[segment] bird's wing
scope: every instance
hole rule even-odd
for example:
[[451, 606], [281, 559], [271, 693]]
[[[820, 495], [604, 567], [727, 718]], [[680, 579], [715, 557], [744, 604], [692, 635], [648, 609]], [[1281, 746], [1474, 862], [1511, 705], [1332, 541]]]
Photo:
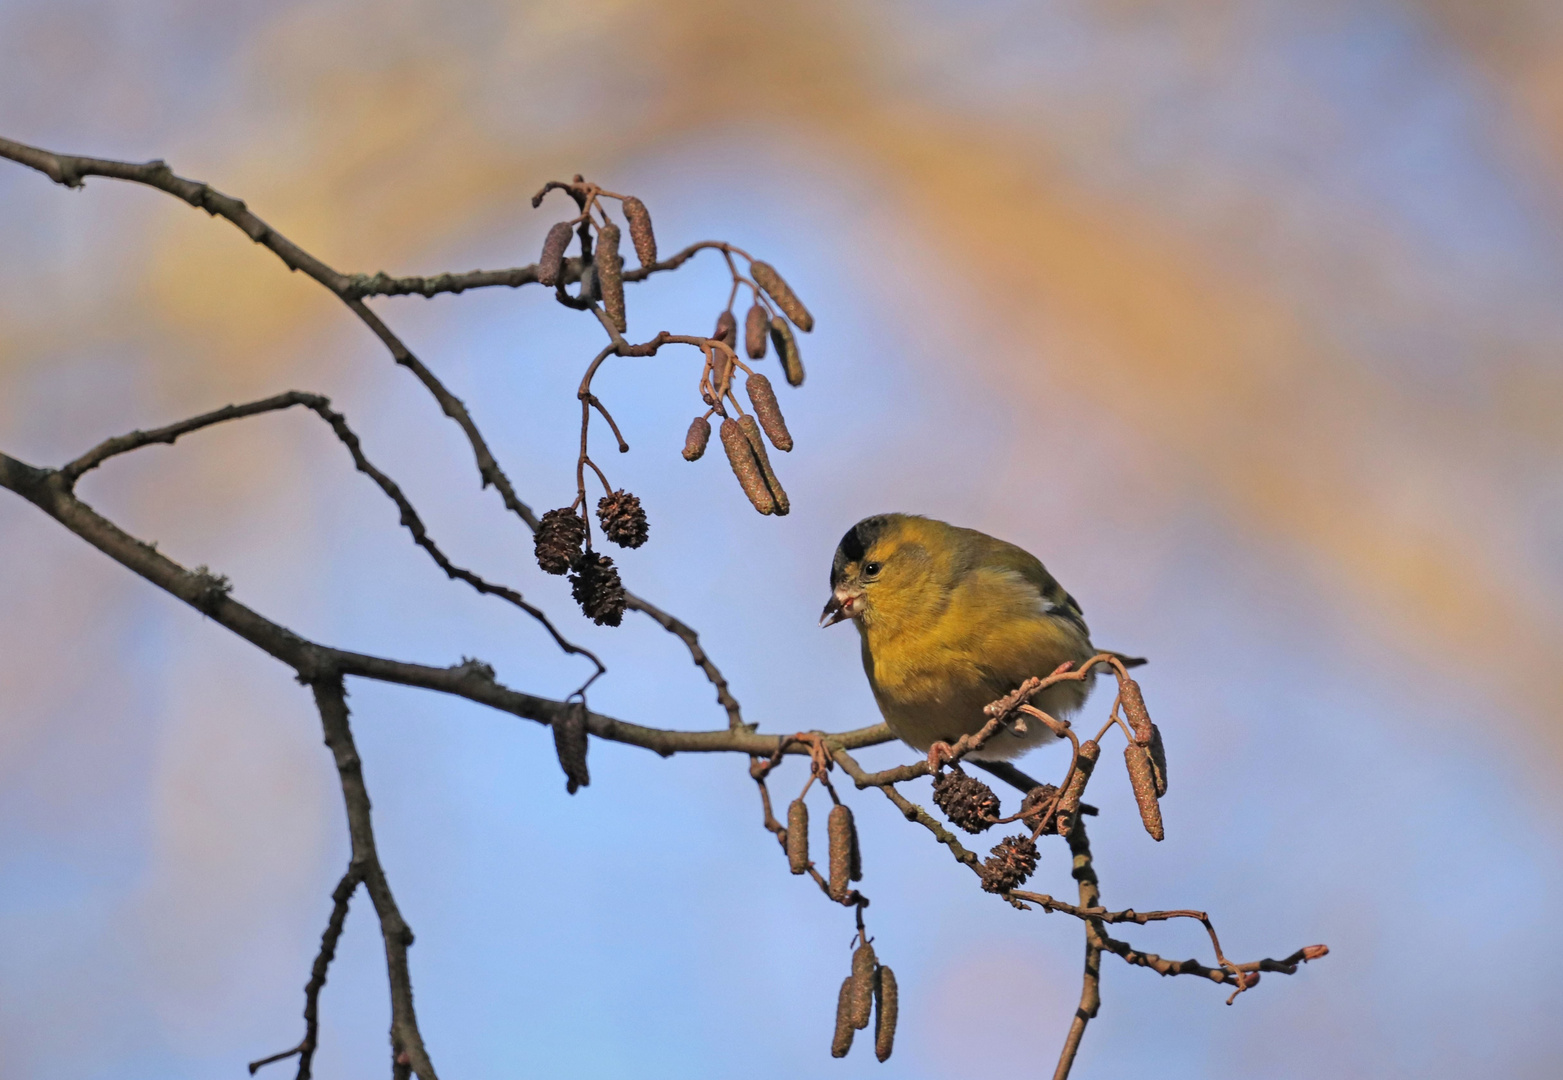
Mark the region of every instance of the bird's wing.
[[1049, 614], [1065, 619], [1077, 625], [1084, 637], [1089, 638], [1089, 631], [1079, 604], [1046, 569], [1038, 558], [1016, 545], [971, 530], [976, 540], [980, 565], [1013, 572], [1037, 588], [1043, 610]]

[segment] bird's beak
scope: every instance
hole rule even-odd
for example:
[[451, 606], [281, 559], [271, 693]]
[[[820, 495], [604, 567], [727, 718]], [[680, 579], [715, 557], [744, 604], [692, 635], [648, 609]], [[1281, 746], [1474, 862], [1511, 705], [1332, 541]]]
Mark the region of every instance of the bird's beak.
[[849, 593], [844, 596], [842, 591], [838, 589], [827, 602], [823, 610], [819, 624], [821, 628], [832, 626], [853, 616], [853, 612], [851, 606], [857, 595]]

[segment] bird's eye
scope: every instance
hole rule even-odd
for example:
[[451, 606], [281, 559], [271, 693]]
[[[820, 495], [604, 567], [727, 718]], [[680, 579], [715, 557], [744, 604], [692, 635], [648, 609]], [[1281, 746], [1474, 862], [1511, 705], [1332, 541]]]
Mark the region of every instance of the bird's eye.
[[864, 563], [862, 570], [865, 577], [876, 577], [880, 572], [883, 565], [879, 562], [871, 562]]

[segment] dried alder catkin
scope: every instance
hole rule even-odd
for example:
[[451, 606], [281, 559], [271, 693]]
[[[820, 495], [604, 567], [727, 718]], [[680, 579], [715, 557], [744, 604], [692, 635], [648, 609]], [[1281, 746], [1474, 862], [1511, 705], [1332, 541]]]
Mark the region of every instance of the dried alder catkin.
[[1003, 893], [1023, 883], [1036, 869], [1038, 853], [1035, 843], [1029, 836], [1018, 835], [1002, 839], [993, 849], [983, 865], [981, 885], [986, 892]]
[[738, 422], [730, 418], [725, 418], [720, 425], [719, 436], [734, 472], [745, 494], [760, 514], [771, 514], [775, 512], [775, 501], [762, 473], [749, 439]]
[[[1039, 835], [1049, 835], [1056, 832], [1056, 816], [1051, 810], [1058, 795], [1058, 789], [1055, 785], [1043, 783], [1033, 788], [1023, 797], [1021, 806], [1022, 822]], [[1044, 820], [1040, 816], [1045, 810], [1048, 814]]]
[[562, 714], [553, 720], [552, 725], [556, 751], [560, 765], [567, 778], [567, 793], [574, 794], [579, 787], [589, 786], [589, 773], [587, 767], [587, 714], [584, 702], [573, 702], [566, 705]]
[[877, 966], [877, 958], [871, 944], [865, 941], [855, 950], [852, 960], [850, 1007], [850, 1018], [853, 1028], [860, 1030], [865, 1029], [869, 1024], [872, 1014], [874, 979]]
[[815, 324], [812, 316], [780, 275], [767, 262], [753, 261], [750, 268], [754, 281], [801, 330], [809, 333]]
[[1120, 697], [1124, 714], [1138, 744], [1143, 747], [1148, 746], [1153, 736], [1152, 725], [1140, 688], [1135, 680], [1125, 678], [1120, 687]]
[[1058, 833], [1066, 837], [1071, 834], [1078, 817], [1083, 792], [1100, 755], [1100, 745], [1094, 740], [1088, 740], [1080, 745], [1075, 770], [1072, 774], [1059, 803], [1056, 820]]
[[595, 259], [597, 270], [597, 287], [601, 289], [601, 299], [610, 321], [620, 334], [626, 332], [627, 327], [622, 272], [622, 259], [619, 253], [620, 230], [616, 225], [609, 223], [602, 226], [599, 231]]
[[1167, 790], [1167, 767], [1164, 747], [1159, 729], [1153, 722], [1151, 726], [1151, 738], [1148, 748], [1151, 760], [1156, 794], [1158, 798], [1166, 796]]
[[851, 1003], [852, 979], [849, 975], [843, 982], [839, 991], [831, 1053], [833, 1058], [841, 1058], [846, 1056], [851, 1047], [855, 1031], [851, 1022]]
[[794, 387], [801, 386], [804, 380], [804, 371], [800, 354], [795, 337], [785, 319], [778, 316], [771, 319], [769, 326], [771, 340], [781, 363], [788, 383]]
[[778, 516], [785, 516], [790, 510], [790, 502], [771, 465], [759, 425], [753, 416], [745, 415], [739, 419], [740, 426], [750, 443], [755, 458], [760, 468], [763, 479], [773, 498], [773, 513]]
[[649, 212], [640, 198], [631, 196], [622, 200], [622, 208], [629, 227], [630, 235], [640, 264], [647, 268], [656, 262], [656, 244]]
[[790, 452], [794, 444], [781, 413], [774, 389], [766, 375], [754, 374], [745, 381], [745, 388], [759, 425], [774, 447], [784, 452]]
[[881, 966], [878, 970], [875, 990], [876, 1010], [875, 1050], [877, 1061], [884, 1062], [891, 1056], [898, 1014], [898, 987], [892, 970], [887, 966]]
[[565, 251], [569, 244], [573, 234], [572, 226], [567, 222], [559, 222], [552, 226], [547, 235], [538, 264], [537, 274], [538, 280], [543, 285], [553, 287], [559, 283]]
[[737, 326], [736, 319], [732, 311], [728, 309], [720, 313], [713, 332], [712, 338], [723, 342], [736, 351], [737, 341]]
[[806, 873], [810, 864], [808, 846], [808, 811], [803, 799], [795, 799], [789, 806], [787, 816], [786, 850], [790, 872], [796, 876]]
[[951, 823], [969, 833], [980, 833], [990, 827], [999, 815], [1000, 801], [990, 787], [979, 779], [967, 774], [957, 766], [938, 774], [933, 785], [933, 800]]
[[844, 901], [849, 893], [857, 841], [852, 812], [843, 804], [835, 804], [827, 817], [827, 830], [829, 850], [829, 870], [828, 887], [831, 898], [839, 902]]
[[586, 538], [586, 523], [571, 508], [567, 507], [544, 512], [534, 538], [534, 554], [541, 569], [550, 574], [561, 575], [567, 573], [580, 554]]
[[747, 313], [745, 323], [745, 345], [747, 354], [750, 359], [763, 359], [767, 350], [766, 344], [769, 325], [769, 316], [765, 308], [760, 303], [754, 303]]
[[1156, 787], [1149, 750], [1135, 743], [1129, 743], [1125, 748], [1125, 759], [1132, 787], [1144, 826], [1149, 834], [1159, 842], [1164, 838], [1164, 830], [1156, 794]]
[[688, 461], [694, 461], [703, 456], [709, 441], [711, 433], [711, 426], [709, 420], [704, 416], [694, 418], [688, 430], [682, 456]]
[[621, 488], [600, 499], [597, 510], [599, 521], [607, 538], [617, 545], [633, 549], [642, 546], [648, 538], [649, 528], [646, 514], [638, 497]]
[[621, 624], [627, 601], [621, 580], [611, 558], [589, 550], [576, 560], [570, 575], [572, 594], [584, 613], [598, 625], [617, 626]]

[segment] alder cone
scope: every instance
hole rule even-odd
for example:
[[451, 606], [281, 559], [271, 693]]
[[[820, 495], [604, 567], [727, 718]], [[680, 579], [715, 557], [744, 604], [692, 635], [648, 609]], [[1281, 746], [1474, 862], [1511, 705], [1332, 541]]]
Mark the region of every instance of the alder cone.
[[759, 425], [774, 447], [784, 452], [790, 452], [794, 444], [783, 417], [773, 388], [768, 378], [761, 374], [753, 374], [746, 380], [745, 388]]
[[1035, 843], [1029, 836], [1017, 835], [1002, 840], [992, 849], [989, 858], [985, 860], [982, 872], [982, 889], [994, 893], [1004, 893], [1023, 883], [1036, 869], [1038, 853]]
[[542, 517], [534, 537], [534, 553], [540, 568], [549, 574], [560, 575], [567, 573], [580, 554], [586, 538], [586, 523], [569, 507], [546, 511]]
[[1033, 788], [1023, 798], [1021, 809], [1023, 823], [1034, 830], [1041, 826], [1039, 835], [1049, 835], [1057, 832], [1057, 816], [1051, 813], [1045, 821], [1039, 821], [1038, 813], [1047, 808], [1054, 800], [1058, 793], [1058, 789], [1055, 785], [1043, 783]]
[[555, 718], [552, 724], [556, 753], [567, 780], [567, 792], [573, 795], [580, 787], [589, 786], [589, 773], [587, 767], [587, 750], [588, 742], [586, 709], [583, 702], [574, 702], [566, 706], [563, 715]]
[[570, 579], [574, 598], [584, 613], [598, 625], [617, 626], [621, 624], [627, 601], [620, 577], [611, 558], [589, 550], [581, 555], [572, 568]]
[[615, 544], [632, 549], [642, 546], [648, 539], [649, 527], [645, 512], [638, 497], [620, 488], [599, 500], [598, 511], [599, 521], [607, 538]]
[[770, 264], [760, 261], [752, 261], [750, 268], [754, 281], [801, 330], [808, 332], [812, 330], [814, 323], [813, 318], [779, 273]]
[[891, 1056], [898, 1015], [898, 987], [893, 971], [887, 966], [882, 966], [878, 969], [875, 988], [876, 1014], [875, 1050], [877, 1061], [884, 1062]]
[[594, 263], [597, 268], [597, 286], [601, 291], [601, 299], [610, 321], [621, 335], [627, 331], [627, 325], [622, 273], [622, 259], [619, 253], [620, 229], [615, 225], [610, 223], [602, 226], [599, 231]]
[[702, 457], [707, 447], [712, 429], [709, 421], [706, 417], [698, 416], [692, 421], [688, 430], [682, 456], [688, 461], [694, 461]]
[[779, 316], [771, 318], [769, 326], [770, 337], [783, 367], [784, 374], [789, 385], [796, 387], [801, 386], [804, 380], [804, 370], [796, 339], [785, 319]]
[[955, 766], [936, 777], [933, 787], [933, 800], [951, 823], [969, 833], [981, 833], [993, 825], [1000, 812], [1000, 800], [988, 785]]
[[775, 512], [776, 504], [762, 472], [750, 441], [740, 424], [731, 418], [724, 418], [719, 429], [719, 436], [734, 472], [744, 492], [759, 513], [768, 515]]
[[547, 234], [538, 264], [537, 275], [539, 283], [551, 287], [556, 286], [559, 282], [565, 252], [572, 238], [573, 230], [569, 222], [559, 222], [552, 226]]
[[739, 419], [740, 426], [751, 445], [754, 456], [760, 467], [763, 479], [773, 498], [773, 511], [776, 516], [784, 516], [790, 512], [790, 502], [770, 463], [760, 428], [754, 416], [746, 415]]
[[632, 196], [622, 200], [622, 208], [629, 227], [630, 235], [640, 264], [644, 267], [651, 267], [656, 261], [657, 251], [651, 218], [645, 205], [639, 198]]
[[747, 356], [751, 359], [763, 359], [767, 350], [767, 337], [769, 326], [769, 317], [765, 308], [760, 303], [754, 303], [747, 313], [745, 323], [745, 345]]
[[713, 339], [722, 341], [736, 351], [737, 341], [737, 326], [736, 319], [732, 311], [728, 309], [720, 313], [712, 335]]
[[803, 799], [796, 799], [788, 806], [787, 821], [786, 848], [790, 872], [796, 876], [806, 873], [810, 864], [808, 846], [808, 811]]

